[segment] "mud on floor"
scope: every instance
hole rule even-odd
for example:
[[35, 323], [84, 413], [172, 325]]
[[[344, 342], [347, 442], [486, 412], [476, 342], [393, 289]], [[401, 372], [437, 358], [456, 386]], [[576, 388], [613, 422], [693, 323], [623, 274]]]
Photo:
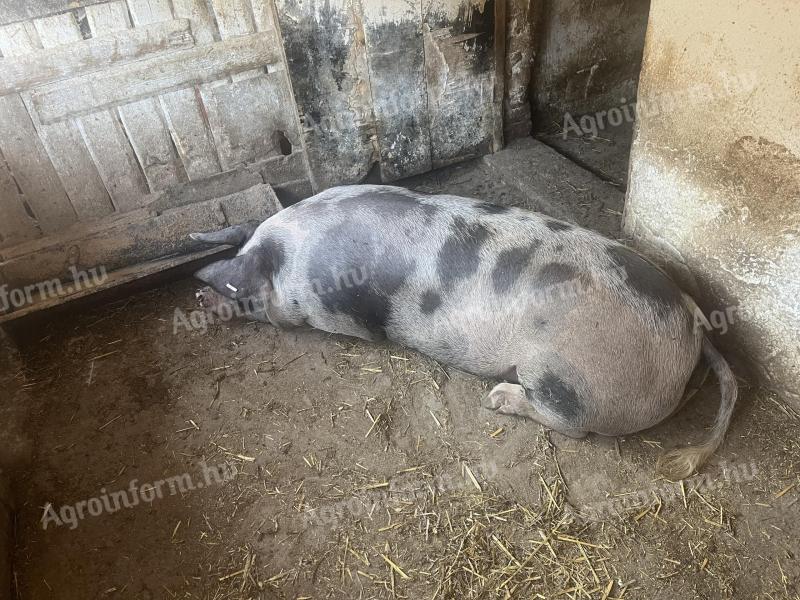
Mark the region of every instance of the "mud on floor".
[[[712, 382], [680, 415], [653, 431], [617, 440], [595, 437], [575, 442], [547, 432], [535, 423], [496, 415], [478, 406], [490, 383], [450, 369], [392, 344], [376, 345], [310, 330], [279, 332], [267, 325], [236, 321], [191, 330], [174, 312], [194, 310], [193, 283], [185, 280], [54, 324], [23, 352], [34, 408], [36, 461], [20, 486], [23, 503], [17, 522], [16, 576], [18, 598], [234, 598], [797, 598], [798, 468], [797, 415], [769, 394], [745, 393], [727, 442], [705, 480], [698, 479], [673, 487], [651, 476], [659, 449], [700, 437], [717, 408], [717, 388]], [[63, 509], [96, 497], [79, 519]], [[125, 491], [129, 508], [115, 492]]]

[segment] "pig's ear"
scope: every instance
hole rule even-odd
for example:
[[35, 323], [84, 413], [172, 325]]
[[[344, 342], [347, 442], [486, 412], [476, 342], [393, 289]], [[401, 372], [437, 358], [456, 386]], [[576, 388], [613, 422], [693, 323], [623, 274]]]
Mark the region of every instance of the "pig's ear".
[[214, 232], [206, 233], [194, 233], [190, 234], [190, 239], [205, 243], [219, 245], [230, 245], [240, 247], [244, 245], [253, 235], [260, 224], [258, 221], [249, 221], [245, 223]]
[[228, 298], [240, 300], [254, 297], [262, 293], [266, 285], [271, 285], [271, 278], [264, 260], [258, 252], [248, 252], [232, 259], [219, 261], [211, 264], [196, 272], [194, 276]]

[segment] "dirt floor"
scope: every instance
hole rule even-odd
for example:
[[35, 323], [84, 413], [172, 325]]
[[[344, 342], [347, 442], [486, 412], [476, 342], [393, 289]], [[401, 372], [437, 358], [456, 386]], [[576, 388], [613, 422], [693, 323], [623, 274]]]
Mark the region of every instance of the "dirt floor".
[[[655, 462], [662, 449], [700, 439], [718, 407], [718, 389], [712, 379], [680, 414], [653, 430], [625, 438], [568, 440], [534, 423], [488, 412], [478, 402], [491, 384], [389, 343], [372, 344], [308, 329], [282, 333], [269, 326], [241, 320], [209, 323], [195, 312], [195, 281], [184, 280], [80, 313], [62, 316], [42, 330], [30, 332], [22, 350], [23, 372], [31, 399], [36, 448], [34, 463], [20, 482], [15, 575], [17, 599], [146, 599], [499, 598], [799, 598], [800, 470], [799, 415], [768, 393], [744, 389], [727, 442], [701, 476], [677, 485], [653, 478]], [[526, 204], [517, 190], [494, 183], [479, 162], [415, 180], [412, 185], [432, 191], [442, 186], [506, 204]]]
[[589, 134], [578, 135], [569, 128], [565, 134], [564, 123], [549, 122], [551, 123], [540, 123], [535, 137], [601, 178], [614, 184], [624, 191], [627, 185], [628, 165], [633, 134], [633, 124], [626, 121], [615, 127], [609, 126], [599, 131], [596, 136]]

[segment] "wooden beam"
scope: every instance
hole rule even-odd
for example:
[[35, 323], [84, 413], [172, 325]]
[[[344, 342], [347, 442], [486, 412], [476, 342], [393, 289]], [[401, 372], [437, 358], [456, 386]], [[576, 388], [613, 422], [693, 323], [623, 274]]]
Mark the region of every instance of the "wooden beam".
[[33, 103], [43, 123], [47, 123], [87, 114], [175, 90], [220, 79], [229, 75], [265, 66], [278, 60], [275, 38], [273, 34], [256, 34], [234, 38], [213, 44], [142, 59], [129, 64], [114, 66], [105, 71], [43, 86], [32, 92]]
[[30, 54], [0, 59], [0, 96], [18, 92], [38, 86], [81, 75], [110, 66], [136, 60], [157, 52], [190, 48], [195, 44], [188, 19], [180, 19], [144, 27], [118, 32], [84, 41], [37, 51]]
[[[189, 233], [214, 231], [249, 220], [264, 221], [282, 208], [271, 186], [262, 183], [247, 189], [219, 198], [180, 206], [155, 214], [151, 210], [141, 209], [98, 227], [76, 228], [67, 239], [41, 240], [41, 244], [26, 244], [29, 251], [0, 263], [5, 282], [11, 288], [23, 290], [43, 282], [65, 280], [64, 291], [69, 287], [69, 266], [76, 256], [80, 257], [75, 267], [79, 271], [103, 270], [108, 273], [134, 265], [174, 255], [186, 254], [199, 249], [198, 243], [189, 239]], [[15, 311], [26, 306], [14, 306]], [[43, 289], [52, 289], [46, 284]]]
[[40, 18], [99, 3], [105, 0], [0, 0], [0, 25]]

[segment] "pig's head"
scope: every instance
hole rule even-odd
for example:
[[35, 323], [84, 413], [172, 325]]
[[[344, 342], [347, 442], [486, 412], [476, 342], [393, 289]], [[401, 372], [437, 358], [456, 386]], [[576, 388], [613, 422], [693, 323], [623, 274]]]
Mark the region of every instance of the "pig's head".
[[266, 322], [270, 320], [269, 315], [273, 288], [271, 279], [273, 268], [270, 258], [256, 249], [228, 260], [223, 260], [210, 264], [193, 275], [225, 297], [238, 304], [241, 311], [246, 317]]

